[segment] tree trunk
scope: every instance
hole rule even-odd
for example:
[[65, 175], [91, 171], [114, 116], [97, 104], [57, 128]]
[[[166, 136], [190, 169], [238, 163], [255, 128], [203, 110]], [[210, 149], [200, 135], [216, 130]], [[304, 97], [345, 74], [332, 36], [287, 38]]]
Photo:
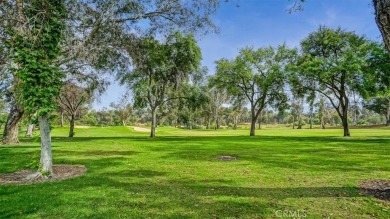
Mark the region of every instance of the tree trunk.
[[313, 120], [314, 108], [313, 104], [314, 106], [314, 101], [313, 99], [310, 103], [310, 114], [309, 119], [310, 129], [314, 128], [313, 127]]
[[387, 49], [390, 53], [390, 1], [388, 0], [373, 0], [373, 6], [374, 4], [376, 22], [379, 28], [386, 46]]
[[325, 123], [324, 118], [321, 118], [321, 128], [324, 129], [325, 129]]
[[262, 113], [263, 114], [261, 111], [259, 116], [258, 123], [258, 129], [261, 129]]
[[387, 121], [386, 125], [389, 126], [390, 126], [390, 98], [388, 98], [388, 102], [387, 113]]
[[207, 122], [206, 129], [210, 129], [210, 124], [211, 123], [210, 119], [211, 121], [210, 117], [208, 117]]
[[122, 120], [122, 125], [125, 126], [126, 126], [126, 124], [125, 120]]
[[61, 127], [64, 127], [64, 113], [62, 109], [61, 112]]
[[14, 144], [19, 143], [18, 133], [19, 124], [23, 116], [24, 112], [24, 111], [21, 106], [14, 104], [13, 104], [10, 110], [5, 127], [4, 128], [3, 136], [2, 141], [3, 144]]
[[344, 131], [344, 137], [349, 137], [350, 135], [348, 121], [348, 107], [346, 106], [342, 108], [343, 112], [342, 113], [342, 118], [341, 118]]
[[252, 119], [251, 123], [250, 136], [255, 136], [256, 122], [257, 121]]
[[155, 108], [150, 109], [152, 110], [152, 117], [151, 132], [150, 137], [153, 138], [155, 137], [156, 128], [157, 118], [157, 109]]
[[41, 140], [41, 150], [40, 167], [40, 171], [43, 175], [47, 176], [52, 174], [52, 151], [51, 147], [52, 147], [51, 143], [50, 128], [48, 120], [49, 116], [47, 115], [45, 116], [40, 116], [39, 119], [39, 124]]
[[33, 132], [34, 128], [34, 124], [29, 124], [27, 129], [26, 134], [25, 136], [28, 137], [32, 137]]
[[350, 135], [347, 118], [343, 118], [343, 125], [344, 133], [344, 137], [350, 137]]
[[298, 117], [298, 125], [297, 129], [302, 129], [302, 117], [301, 113]]
[[292, 128], [295, 129], [295, 116], [293, 116], [293, 118], [292, 125], [293, 123]]
[[74, 131], [75, 123], [75, 115], [71, 115], [70, 122], [70, 123], [69, 137], [74, 137], [75, 133]]
[[217, 126], [219, 126], [218, 122], [218, 118], [219, 114], [218, 116], [218, 111], [216, 108], [214, 114], [215, 129], [216, 131], [219, 127]]
[[251, 107], [251, 123], [250, 136], [255, 136], [255, 132], [256, 126], [257, 118], [255, 114], [255, 110], [254, 107]]
[[237, 129], [238, 117], [239, 116], [234, 116], [234, 121], [233, 130], [236, 130]]

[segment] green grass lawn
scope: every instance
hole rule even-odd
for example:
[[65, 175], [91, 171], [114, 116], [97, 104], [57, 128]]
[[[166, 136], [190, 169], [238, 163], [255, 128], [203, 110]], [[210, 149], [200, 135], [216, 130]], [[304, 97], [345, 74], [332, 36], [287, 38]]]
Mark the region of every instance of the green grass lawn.
[[[148, 139], [148, 133], [136, 132], [127, 127], [109, 127], [76, 129], [76, 137], [72, 139], [66, 137], [68, 129], [57, 128], [53, 130], [53, 148], [54, 164], [83, 164], [89, 169], [84, 176], [59, 182], [52, 182], [29, 185], [0, 186], [0, 218], [180, 218], [283, 218], [280, 212], [289, 211], [299, 213], [307, 218], [390, 218], [390, 205], [374, 198], [362, 196], [357, 187], [360, 180], [369, 179], [390, 179], [390, 129], [352, 129], [352, 138], [342, 138], [342, 129], [319, 130], [266, 129], [257, 131], [257, 137], [249, 137], [249, 130], [185, 130], [166, 127], [158, 128], [156, 139]], [[32, 161], [39, 161], [39, 138], [23, 139], [20, 146], [0, 146], [0, 173], [14, 172], [31, 166]], [[215, 158], [220, 155], [229, 155], [239, 157], [234, 161], [221, 161]]]

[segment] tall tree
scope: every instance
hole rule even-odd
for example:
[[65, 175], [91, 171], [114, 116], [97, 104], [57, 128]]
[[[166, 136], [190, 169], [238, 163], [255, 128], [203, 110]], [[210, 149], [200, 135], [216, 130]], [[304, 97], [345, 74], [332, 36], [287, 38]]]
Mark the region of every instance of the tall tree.
[[318, 118], [320, 122], [320, 125], [322, 129], [325, 129], [325, 101], [323, 95], [322, 97], [321, 95], [320, 100], [318, 104]]
[[379, 97], [370, 99], [369, 100], [364, 102], [364, 107], [367, 109], [384, 116], [386, 119], [386, 125], [389, 126], [390, 124], [390, 106], [389, 108], [390, 102], [390, 97]]
[[226, 89], [214, 86], [210, 88], [209, 88], [207, 92], [208, 101], [209, 107], [212, 113], [214, 120], [214, 129], [216, 130], [220, 128], [220, 113], [222, 109], [223, 104], [225, 104], [229, 99]]
[[188, 82], [190, 74], [199, 68], [201, 56], [201, 52], [192, 35], [183, 36], [178, 32], [168, 37], [166, 41], [162, 43], [152, 38], [147, 38], [140, 41], [137, 50], [131, 52], [134, 64], [134, 68], [131, 72], [121, 75], [121, 82], [128, 85], [133, 92], [135, 99], [135, 105], [143, 107], [148, 106], [152, 113], [152, 118], [151, 137], [155, 137], [157, 110], [164, 104], [171, 100], [180, 98], [177, 94], [183, 83]]
[[[107, 84], [102, 75], [106, 72], [115, 72], [128, 69], [130, 63], [128, 55], [123, 48], [124, 44], [129, 49], [133, 41], [140, 36], [168, 33], [174, 29], [185, 31], [205, 33], [216, 29], [212, 23], [210, 17], [219, 6], [219, 0], [195, 0], [190, 2], [184, 1], [158, 0], [141, 0], [137, 1], [127, 0], [99, 0], [95, 1], [73, 0], [65, 0], [66, 24], [63, 29], [63, 40], [61, 44], [61, 55], [54, 61], [65, 74], [74, 76], [85, 83], [89, 83], [102, 92]], [[0, 1], [0, 48], [3, 50], [4, 43], [9, 38], [7, 28], [11, 27], [15, 29], [24, 29], [27, 20], [23, 12], [24, 6], [28, 5], [22, 0], [13, 1], [9, 0]], [[9, 118], [11, 126], [7, 126], [4, 136], [17, 136], [18, 124], [23, 114], [23, 110], [19, 101], [13, 101], [10, 110]], [[12, 60], [4, 59], [3, 54], [7, 54], [11, 51], [7, 50], [1, 51], [0, 64], [5, 63], [7, 69], [13, 65]], [[12, 85], [18, 85], [18, 79], [12, 74]], [[19, 100], [17, 93], [12, 93], [14, 100]]]
[[69, 132], [69, 137], [73, 137], [75, 134], [74, 130], [75, 126], [76, 115], [80, 108], [86, 103], [91, 101], [92, 100], [92, 96], [91, 91], [88, 90], [84, 88], [74, 84], [70, 82], [67, 82], [62, 86], [58, 98], [59, 105], [60, 107], [67, 117], [70, 123]]
[[125, 126], [126, 126], [133, 112], [133, 107], [131, 103], [129, 102], [129, 98], [127, 94], [123, 95], [117, 103], [112, 102], [110, 105], [110, 107], [117, 111], [118, 114], [121, 120], [122, 125]]
[[[360, 79], [359, 83], [356, 83], [356, 87], [362, 97], [366, 100], [365, 105], [370, 108], [377, 113], [386, 115], [387, 120], [386, 124], [389, 125], [390, 123], [390, 58], [389, 54], [383, 44], [375, 43], [371, 44], [373, 50], [368, 59], [368, 65], [364, 70], [364, 76]], [[385, 107], [385, 110], [380, 108]]]
[[[298, 68], [295, 80], [297, 84], [301, 84], [304, 89], [313, 90], [327, 97], [330, 102], [337, 112], [342, 121], [342, 125], [344, 129], [344, 136], [350, 136], [348, 120], [348, 111], [350, 104], [348, 95], [353, 89], [359, 78], [363, 77], [363, 69], [367, 64], [367, 57], [369, 53], [369, 42], [365, 39], [352, 32], [346, 32], [340, 28], [336, 29], [332, 29], [321, 26], [317, 31], [312, 33], [305, 39], [301, 43], [303, 55], [298, 62]], [[314, 82], [317, 86], [312, 86]]]
[[284, 46], [281, 46], [276, 49], [272, 47], [262, 48], [255, 50], [251, 48], [242, 49], [236, 59], [232, 60], [223, 59], [216, 62], [217, 66], [216, 75], [213, 79], [218, 86], [222, 88], [226, 88], [229, 93], [233, 96], [244, 96], [248, 101], [250, 105], [251, 117], [251, 124], [250, 137], [255, 135], [256, 122], [260, 113], [266, 105], [283, 105], [287, 102], [287, 98], [283, 90], [285, 74], [284, 73], [284, 66], [286, 65], [288, 57], [293, 53]]
[[1, 70], [0, 75], [2, 79], [0, 83], [2, 88], [8, 97], [8, 100], [10, 104], [10, 109], [4, 129], [2, 141], [3, 144], [12, 144], [19, 143], [18, 132], [19, 128], [19, 124], [24, 114], [24, 110], [20, 103], [21, 99], [19, 94], [16, 93], [20, 90], [16, 87], [20, 81], [17, 74], [13, 71], [9, 71], [14, 64], [10, 58], [12, 53], [9, 47], [9, 42], [10, 38], [8, 29], [16, 30], [24, 33], [27, 20], [23, 11], [23, 0], [18, 0], [16, 1], [0, 1], [0, 46], [1, 50], [0, 63]]
[[[20, 80], [18, 86], [21, 91], [22, 103], [25, 109], [30, 113], [37, 112], [39, 122], [41, 141], [41, 148], [40, 171], [42, 175], [52, 175], [52, 161], [51, 142], [49, 120], [50, 113], [55, 109], [56, 103], [55, 99], [58, 95], [64, 74], [53, 63], [59, 55], [61, 50], [59, 45], [63, 39], [61, 31], [64, 27], [65, 9], [63, 0], [32, 0], [19, 11], [26, 22], [22, 30], [9, 27], [11, 37], [7, 43], [7, 47], [14, 51], [12, 59], [16, 66], [11, 69], [17, 75]], [[23, 4], [19, 0], [16, 4]]]

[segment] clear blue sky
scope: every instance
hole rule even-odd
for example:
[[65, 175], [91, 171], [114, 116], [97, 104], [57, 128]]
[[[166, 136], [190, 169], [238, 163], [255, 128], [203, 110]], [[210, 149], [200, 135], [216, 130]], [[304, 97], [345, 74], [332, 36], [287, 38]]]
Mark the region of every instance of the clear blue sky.
[[[252, 46], [256, 48], [270, 45], [275, 46], [285, 43], [290, 47], [299, 46], [299, 42], [321, 25], [335, 28], [340, 27], [348, 31], [353, 31], [370, 39], [379, 41], [382, 40], [374, 19], [374, 10], [371, 4], [372, 0], [307, 0], [304, 5], [304, 10], [290, 14], [286, 11], [292, 4], [294, 0], [230, 0], [226, 3], [223, 3], [216, 15], [213, 16], [213, 20], [220, 30], [220, 34], [211, 34], [198, 37], [198, 43], [202, 50], [203, 59], [202, 65], [207, 66], [210, 74], [214, 74], [215, 70], [215, 61], [222, 58], [234, 58], [238, 53], [239, 49], [248, 46]], [[110, 102], [116, 102], [127, 89], [113, 82], [110, 86], [107, 91], [100, 99], [100, 103], [95, 103], [93, 108], [100, 109], [103, 107], [108, 107]]]

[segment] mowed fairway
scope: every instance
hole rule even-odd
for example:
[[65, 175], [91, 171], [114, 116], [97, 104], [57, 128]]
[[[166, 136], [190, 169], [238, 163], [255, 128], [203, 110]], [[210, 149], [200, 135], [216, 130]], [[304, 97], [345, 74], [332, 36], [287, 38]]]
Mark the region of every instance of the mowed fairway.
[[[76, 138], [67, 138], [67, 129], [57, 128], [53, 129], [53, 155], [55, 164], [83, 164], [89, 169], [84, 176], [59, 182], [53, 182], [30, 185], [0, 185], [0, 218], [213, 218], [281, 218], [281, 212], [289, 211], [306, 218], [390, 218], [390, 205], [374, 198], [362, 196], [357, 186], [360, 180], [369, 179], [390, 179], [390, 129], [351, 129], [352, 138], [342, 138], [342, 129], [309, 130], [273, 129], [257, 130], [257, 137], [249, 137], [249, 130], [185, 130], [163, 127], [158, 129], [156, 138], [151, 140], [146, 132], [135, 132], [131, 127], [76, 128]], [[39, 138], [23, 139], [20, 146], [0, 146], [0, 173], [12, 172], [24, 169], [39, 159]], [[238, 157], [233, 161], [222, 161], [217, 159], [219, 155], [228, 155]]]

